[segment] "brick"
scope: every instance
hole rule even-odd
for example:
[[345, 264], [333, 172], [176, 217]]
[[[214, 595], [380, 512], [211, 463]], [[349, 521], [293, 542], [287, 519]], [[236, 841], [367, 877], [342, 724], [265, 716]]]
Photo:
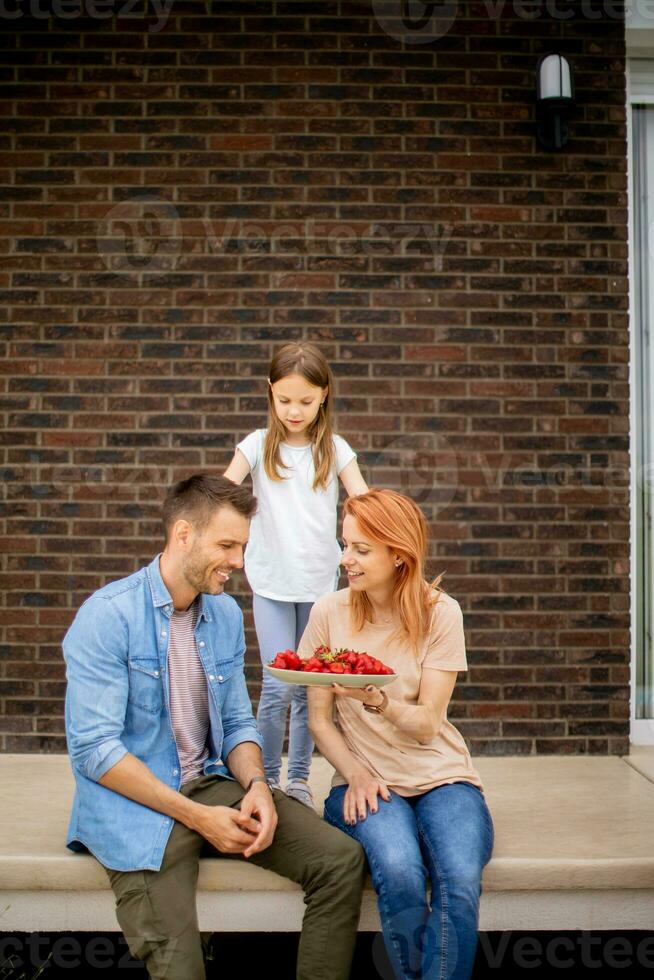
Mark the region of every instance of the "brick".
[[[0, 403], [6, 501], [0, 513], [7, 553], [0, 580], [5, 602], [0, 619], [4, 683], [39, 684], [36, 692], [5, 695], [3, 750], [62, 751], [63, 688], [58, 643], [78, 603], [98, 585], [132, 571], [159, 548], [158, 504], [169, 477], [227, 464], [237, 438], [266, 420], [265, 373], [272, 350], [286, 340], [308, 338], [322, 345], [337, 378], [337, 430], [347, 436], [377, 480], [415, 495], [431, 524], [430, 570], [447, 570], [446, 585], [464, 606], [470, 671], [460, 678], [451, 708], [474, 752], [490, 754], [602, 754], [628, 751], [629, 539], [624, 488], [580, 484], [628, 464], [628, 371], [626, 182], [623, 85], [606, 83], [605, 64], [623, 65], [623, 24], [566, 22], [566, 51], [583, 70], [578, 82], [588, 113], [574, 120], [575, 157], [537, 152], [533, 140], [533, 73], [515, 47], [541, 44], [542, 24], [519, 17], [508, 3], [497, 21], [461, 17], [440, 44], [404, 52], [363, 12], [282, 1], [274, 11], [251, 11], [243, 23], [228, 7], [216, 17], [183, 12], [160, 35], [97, 33], [83, 23], [64, 33], [19, 29], [15, 45], [0, 54], [4, 90], [18, 110], [0, 115], [0, 303], [3, 315]], [[98, 228], [114, 206], [146, 195], [174, 208], [172, 225], [126, 223], [107, 256], [98, 251]], [[247, 614], [249, 691], [256, 700], [261, 680], [246, 581], [240, 576], [233, 589]], [[384, 460], [399, 449], [414, 462], [398, 469]]]

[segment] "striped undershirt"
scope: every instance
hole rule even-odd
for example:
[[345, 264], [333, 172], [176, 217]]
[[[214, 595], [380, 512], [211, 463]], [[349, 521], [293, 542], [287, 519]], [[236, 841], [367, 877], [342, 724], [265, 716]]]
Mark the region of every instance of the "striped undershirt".
[[180, 612], [174, 610], [170, 619], [170, 637], [168, 657], [170, 696], [171, 722], [180, 758], [182, 785], [201, 774], [208, 755], [207, 739], [209, 727], [208, 696], [206, 676], [198, 654], [194, 632], [198, 614], [199, 603], [197, 598], [188, 609]]

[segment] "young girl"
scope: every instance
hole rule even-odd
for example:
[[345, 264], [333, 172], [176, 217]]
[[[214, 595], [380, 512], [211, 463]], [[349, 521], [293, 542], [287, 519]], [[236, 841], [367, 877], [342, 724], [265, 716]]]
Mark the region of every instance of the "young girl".
[[[344, 439], [332, 433], [333, 380], [323, 353], [309, 343], [283, 345], [270, 364], [268, 383], [269, 428], [256, 430], [239, 443], [225, 476], [239, 484], [250, 472], [259, 507], [251, 525], [250, 539], [245, 554], [245, 572], [253, 592], [253, 611], [262, 664], [268, 664], [279, 650], [298, 648], [314, 600], [337, 588], [341, 554], [336, 537], [339, 476], [349, 496], [367, 492], [353, 451]], [[257, 718], [264, 742], [263, 755], [266, 775], [273, 788], [280, 788], [281, 759], [289, 705], [291, 709], [287, 794], [313, 808], [314, 804], [308, 780], [313, 744], [308, 722], [307, 687], [284, 684], [264, 671]]]

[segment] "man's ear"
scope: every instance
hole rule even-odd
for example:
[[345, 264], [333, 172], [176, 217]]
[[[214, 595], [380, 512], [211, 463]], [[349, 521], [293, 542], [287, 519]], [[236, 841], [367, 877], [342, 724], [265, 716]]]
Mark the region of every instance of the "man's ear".
[[171, 537], [178, 547], [184, 550], [188, 549], [193, 536], [193, 528], [190, 522], [186, 519], [180, 518], [175, 523], [172, 528]]

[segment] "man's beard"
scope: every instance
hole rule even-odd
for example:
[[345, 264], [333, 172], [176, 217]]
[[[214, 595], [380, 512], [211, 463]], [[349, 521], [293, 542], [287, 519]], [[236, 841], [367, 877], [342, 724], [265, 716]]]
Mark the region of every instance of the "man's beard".
[[218, 594], [223, 591], [222, 586], [209, 570], [210, 566], [204, 563], [202, 557], [196, 558], [189, 557], [182, 566], [182, 570], [188, 584], [198, 593], [213, 594]]

